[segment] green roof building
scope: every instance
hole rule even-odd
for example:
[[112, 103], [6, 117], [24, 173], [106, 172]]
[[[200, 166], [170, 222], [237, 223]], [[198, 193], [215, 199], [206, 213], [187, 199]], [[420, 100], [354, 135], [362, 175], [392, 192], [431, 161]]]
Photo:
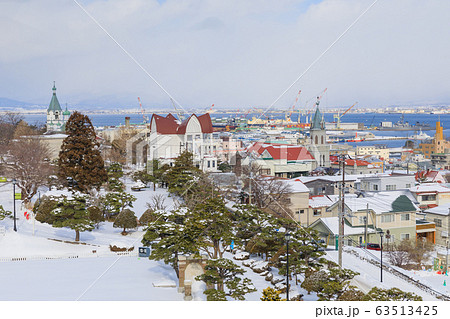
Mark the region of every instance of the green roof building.
[[49, 106], [47, 110], [47, 132], [56, 132], [63, 133], [65, 130], [65, 125], [67, 121], [70, 116], [70, 112], [68, 110], [66, 104], [66, 110], [63, 112], [57, 97], [56, 94], [56, 86], [54, 81], [54, 85], [52, 89], [53, 93]]

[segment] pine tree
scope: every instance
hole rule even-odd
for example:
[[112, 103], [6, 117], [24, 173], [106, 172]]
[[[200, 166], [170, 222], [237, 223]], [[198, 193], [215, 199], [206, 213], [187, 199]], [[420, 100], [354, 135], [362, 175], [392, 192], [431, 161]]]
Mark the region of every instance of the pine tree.
[[52, 196], [42, 196], [39, 202], [37, 200], [33, 208], [33, 212], [36, 214], [35, 217], [39, 222], [46, 223], [51, 225], [55, 219], [55, 217], [51, 214], [53, 210], [57, 207], [58, 201]]
[[[80, 232], [86, 231], [90, 231], [94, 229], [94, 223], [89, 219], [89, 215], [86, 206], [86, 196], [79, 195], [75, 195], [71, 198], [69, 198], [64, 196], [57, 201], [56, 208], [52, 210], [49, 216], [43, 216], [47, 219], [43, 220], [57, 228], [67, 227], [75, 230], [76, 234], [75, 242], [80, 240]], [[37, 215], [35, 219], [39, 220]]]
[[[197, 246], [212, 258], [222, 257], [225, 250], [230, 244], [233, 239], [235, 239], [233, 223], [230, 212], [228, 210], [225, 206], [223, 199], [219, 197], [205, 199], [192, 210], [192, 214], [188, 216], [186, 226], [196, 230], [201, 235], [197, 240]], [[213, 251], [211, 252], [211, 247], [212, 245]]]
[[105, 221], [105, 219], [101, 210], [96, 206], [91, 206], [87, 208], [89, 219], [93, 222], [94, 222], [97, 229], [99, 228], [99, 224], [104, 221]]
[[220, 258], [218, 259], [211, 259], [207, 261], [207, 265], [205, 267], [205, 273], [194, 279], [203, 281], [208, 285], [214, 287], [204, 291], [208, 301], [226, 300], [226, 295], [236, 300], [245, 300], [244, 295], [256, 291], [255, 287], [252, 284], [250, 279], [246, 278], [242, 278], [238, 276], [243, 274], [246, 271], [228, 259]]
[[422, 297], [410, 292], [405, 292], [397, 288], [385, 289], [374, 287], [363, 297], [363, 301], [423, 301]]
[[139, 219], [139, 224], [143, 226], [147, 226], [150, 222], [152, 222], [156, 220], [157, 216], [154, 212], [154, 210], [149, 208], [143, 213]]
[[128, 193], [121, 191], [116, 191], [114, 192], [110, 192], [101, 198], [101, 202], [103, 207], [103, 209], [106, 214], [108, 218], [118, 215], [126, 206], [133, 207], [133, 202], [136, 201], [136, 197]]
[[175, 158], [174, 166], [172, 167], [166, 172], [165, 177], [169, 185], [168, 190], [172, 193], [179, 195], [186, 193], [186, 189], [189, 185], [199, 173], [200, 172], [198, 168], [194, 166], [193, 161], [193, 154], [187, 151], [182, 152], [176, 160]]
[[68, 135], [64, 140], [59, 154], [58, 169], [58, 174], [68, 186], [86, 193], [93, 188], [99, 189], [103, 182], [107, 182], [107, 173], [105, 169], [103, 160], [101, 156], [94, 128], [88, 116], [82, 114], [78, 112], [73, 112], [66, 124], [66, 132]]
[[135, 228], [137, 227], [137, 219], [134, 213], [134, 212], [129, 209], [123, 209], [117, 216], [113, 224], [113, 227], [119, 228], [123, 228], [123, 230], [122, 235], [126, 235], [126, 229]]
[[311, 274], [302, 282], [301, 287], [308, 291], [309, 294], [312, 291], [316, 292], [320, 301], [338, 300], [346, 291], [355, 289], [356, 288], [350, 285], [350, 280], [359, 273], [355, 272], [351, 270], [337, 267], [332, 267], [326, 272], [322, 270]]
[[149, 224], [146, 232], [142, 240], [143, 246], [151, 246], [151, 253], [148, 259], [155, 260], [162, 260], [167, 264], [171, 265], [179, 278], [178, 261], [178, 255], [185, 254], [199, 254], [197, 241], [200, 234], [198, 229], [185, 226], [186, 215], [190, 214], [189, 209], [182, 207], [172, 211], [168, 214], [164, 211], [158, 211], [154, 212], [155, 220]]

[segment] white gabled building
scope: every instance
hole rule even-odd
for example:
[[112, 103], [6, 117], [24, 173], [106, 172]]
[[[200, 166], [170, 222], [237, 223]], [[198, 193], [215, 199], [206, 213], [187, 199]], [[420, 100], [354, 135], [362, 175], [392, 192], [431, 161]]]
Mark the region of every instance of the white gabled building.
[[213, 131], [211, 119], [209, 114], [205, 114], [198, 116], [194, 114], [182, 122], [178, 121], [171, 113], [164, 117], [153, 113], [150, 123], [149, 148], [149, 160], [158, 159], [163, 164], [167, 164], [172, 165], [174, 161], [182, 152], [186, 150], [193, 153], [195, 165], [204, 171], [217, 171], [218, 159], [217, 154], [221, 144], [221, 140], [213, 136]]

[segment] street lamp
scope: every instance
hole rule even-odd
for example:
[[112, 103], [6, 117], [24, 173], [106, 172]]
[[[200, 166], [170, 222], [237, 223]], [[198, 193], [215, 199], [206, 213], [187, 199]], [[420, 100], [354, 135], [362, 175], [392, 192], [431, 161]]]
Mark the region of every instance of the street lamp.
[[383, 240], [384, 232], [382, 231], [380, 231], [380, 237], [381, 241], [380, 248], [381, 248], [380, 253], [381, 258], [380, 275], [380, 282], [383, 282], [383, 271], [382, 273], [383, 267], [383, 261], [382, 257], [383, 249]]
[[13, 186], [13, 204], [14, 220], [14, 231], [18, 232], [17, 231], [16, 222], [16, 214], [15, 197], [15, 190], [16, 180], [14, 179], [12, 180]]
[[288, 230], [285, 234], [286, 246], [287, 259], [286, 268], [286, 300], [289, 301], [289, 241], [291, 236]]

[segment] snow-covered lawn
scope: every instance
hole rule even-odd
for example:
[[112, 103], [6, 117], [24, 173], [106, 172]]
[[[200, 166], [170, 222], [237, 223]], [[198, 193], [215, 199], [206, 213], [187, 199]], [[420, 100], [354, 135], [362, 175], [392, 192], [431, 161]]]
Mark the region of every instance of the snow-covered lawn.
[[[68, 243], [75, 239], [75, 231], [64, 228], [57, 228], [25, 218], [23, 214], [25, 210], [20, 201], [16, 201], [17, 233], [13, 231], [13, 220], [8, 218], [0, 222], [0, 226], [5, 228], [4, 235], [0, 234], [0, 282], [2, 286], [0, 293], [0, 300], [78, 300], [155, 300], [166, 300], [179, 301], [183, 300], [183, 294], [177, 292], [178, 280], [173, 269], [164, 263], [137, 257], [137, 249], [141, 244], [141, 240], [144, 233], [141, 227], [131, 231], [126, 237], [121, 235], [122, 229], [114, 228], [110, 222], [102, 223], [99, 229], [81, 233], [80, 240], [83, 244]], [[352, 254], [344, 253], [344, 266], [360, 273], [354, 283], [364, 291], [368, 291], [371, 287], [376, 286], [384, 288], [395, 287], [421, 295], [426, 300], [436, 300], [435, 298], [389, 273], [384, 272], [383, 284], [379, 280], [379, 268], [359, 259]], [[133, 210], [139, 218], [146, 209], [153, 195], [161, 195], [166, 196], [167, 211], [173, 208], [173, 198], [168, 196], [167, 190], [149, 188], [139, 191], [131, 191], [132, 180], [126, 180], [127, 191], [137, 197]], [[250, 278], [257, 291], [246, 295], [246, 300], [259, 301], [262, 294], [262, 290], [273, 285], [262, 276], [243, 264], [243, 260], [234, 260], [232, 253], [225, 253], [225, 257], [231, 259], [246, 270], [245, 277]], [[412, 277], [416, 278], [443, 293], [449, 293], [448, 287], [443, 286], [444, 276], [426, 272], [409, 272]], [[12, 184], [1, 184], [0, 189], [0, 203], [6, 210], [12, 210]], [[129, 256], [115, 256], [109, 249], [109, 244], [120, 243], [129, 247], [134, 246], [134, 252]], [[204, 283], [193, 283], [193, 300], [205, 300]], [[318, 300], [314, 293], [309, 295], [300, 286], [294, 286], [289, 295], [303, 294], [303, 300]], [[327, 251], [328, 258], [337, 261], [337, 251]], [[12, 258], [26, 258], [28, 260], [6, 261]], [[273, 276], [279, 276], [277, 270], [272, 269]], [[39, 257], [60, 258], [46, 260]], [[250, 257], [257, 261], [262, 261], [254, 256]]]

